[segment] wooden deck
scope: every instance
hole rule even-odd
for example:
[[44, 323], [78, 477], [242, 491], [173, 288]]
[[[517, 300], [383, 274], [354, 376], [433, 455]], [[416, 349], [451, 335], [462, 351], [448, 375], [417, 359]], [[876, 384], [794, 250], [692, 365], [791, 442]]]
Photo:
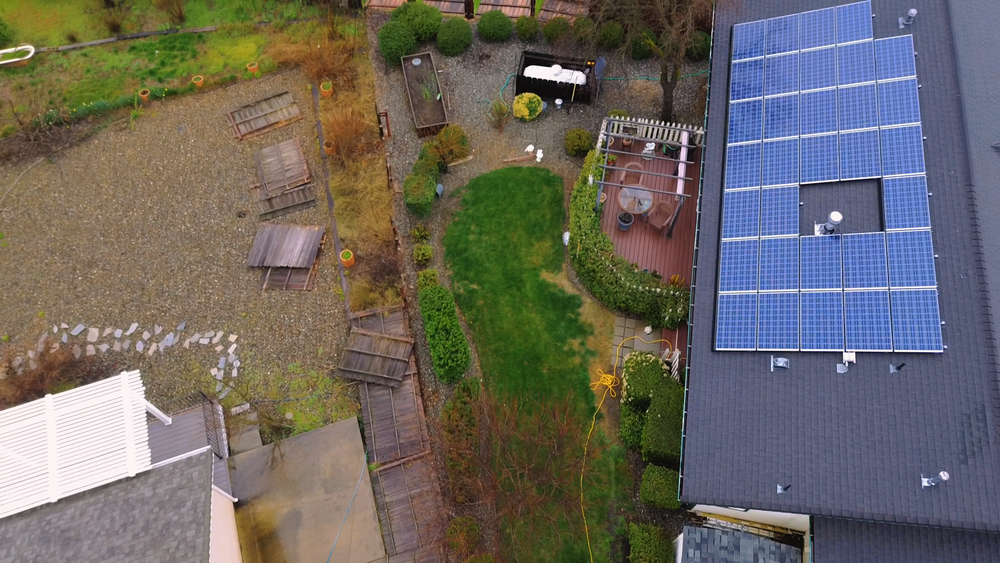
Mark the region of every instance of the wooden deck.
[[[578, 17], [587, 15], [590, 3], [586, 0], [546, 0], [537, 16], [540, 21], [544, 22], [554, 17], [565, 17], [572, 22]], [[499, 10], [513, 19], [523, 16], [531, 16], [533, 0], [481, 0], [477, 17], [488, 11]], [[465, 5], [464, 0], [425, 0], [425, 3], [439, 9], [443, 14], [464, 15]], [[372, 0], [365, 7], [370, 8], [391, 10], [401, 5], [407, 0]]]
[[400, 386], [396, 389], [384, 385], [361, 383], [358, 388], [363, 413], [365, 441], [369, 448], [369, 461], [373, 463], [386, 464], [419, 454], [429, 449], [429, 438], [418, 386], [414, 381], [414, 375], [405, 375]]
[[[389, 386], [396, 388], [401, 387], [403, 379], [409, 368], [409, 360], [413, 346], [413, 340], [408, 337], [374, 333], [352, 327], [347, 348], [337, 369], [337, 375], [350, 379]], [[391, 409], [391, 403], [385, 403], [384, 408]]]
[[352, 327], [379, 333], [409, 336], [409, 330], [408, 319], [401, 306], [392, 306], [369, 310], [349, 314], [349, 318]]
[[[437, 8], [444, 14], [464, 14], [464, 0], [426, 0], [425, 3], [429, 5]], [[365, 5], [368, 8], [391, 10], [403, 4], [406, 0], [372, 0]]]
[[371, 479], [387, 555], [394, 561], [416, 561], [429, 563], [444, 560], [440, 548], [445, 533], [446, 517], [430, 455], [424, 455], [416, 459], [382, 467], [376, 470]]
[[516, 20], [518, 17], [531, 15], [533, 0], [481, 0], [479, 7], [478, 16], [482, 16], [485, 12], [499, 10], [509, 17]]
[[545, 0], [538, 18], [541, 22], [545, 22], [554, 17], [564, 17], [568, 19], [572, 22], [578, 17], [587, 16], [589, 9], [589, 2], [582, 0]]

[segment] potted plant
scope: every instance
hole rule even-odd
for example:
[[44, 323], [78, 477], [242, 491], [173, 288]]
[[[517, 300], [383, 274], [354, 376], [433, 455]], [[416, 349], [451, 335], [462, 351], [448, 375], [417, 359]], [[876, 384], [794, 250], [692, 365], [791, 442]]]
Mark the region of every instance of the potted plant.
[[323, 149], [326, 155], [331, 156], [334, 154], [334, 150], [335, 146], [332, 140], [325, 140], [323, 144]]
[[259, 67], [257, 62], [250, 62], [252, 63], [248, 63], [246, 67], [248, 72], [253, 75], [257, 76], [259, 71]]
[[320, 86], [320, 89], [322, 96], [328, 98], [332, 96], [333, 87], [332, 82], [328, 79], [324, 79]]
[[615, 166], [618, 156], [615, 154], [609, 154], [607, 160], [607, 165], [610, 166]]
[[147, 88], [142, 88], [144, 89], [139, 90], [138, 95], [144, 104], [145, 103], [149, 102], [150, 90]]
[[204, 84], [204, 77], [201, 75], [195, 75], [192, 79], [192, 84], [193, 82], [196, 87], [197, 88], [202, 88]]
[[340, 260], [345, 268], [349, 268], [355, 264], [355, 258], [353, 252], [349, 250], [345, 249], [340, 253]]
[[624, 211], [623, 211], [618, 214], [618, 226], [621, 231], [628, 231], [631, 227], [634, 221], [634, 214]]

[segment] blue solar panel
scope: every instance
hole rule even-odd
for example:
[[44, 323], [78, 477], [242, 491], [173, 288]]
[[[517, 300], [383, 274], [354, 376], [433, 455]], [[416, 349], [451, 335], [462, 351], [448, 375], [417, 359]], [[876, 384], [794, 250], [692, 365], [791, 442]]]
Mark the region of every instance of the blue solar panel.
[[798, 45], [799, 39], [799, 14], [793, 14], [767, 20], [766, 31], [766, 49], [767, 55], [772, 55], [795, 51], [799, 49]]
[[733, 63], [732, 68], [730, 91], [730, 100], [735, 101], [759, 97], [763, 96], [763, 80], [764, 62], [762, 58], [752, 60]]
[[836, 16], [834, 7], [800, 13], [800, 50], [832, 45], [836, 42]]
[[794, 53], [773, 57], [767, 57], [766, 62], [764, 95], [775, 95], [798, 91], [799, 87], [799, 76], [798, 53]]
[[816, 89], [833, 87], [837, 85], [836, 62], [836, 51], [835, 47], [831, 47], [813, 51], [801, 52], [799, 56], [800, 68], [800, 89], [804, 91]]
[[843, 293], [839, 291], [832, 292], [813, 292], [801, 293], [801, 350], [806, 351], [844, 351], [844, 332]]
[[842, 246], [845, 289], [863, 289], [888, 288], [885, 233], [875, 232], [876, 233], [846, 234], [842, 236]]
[[738, 24], [733, 27], [733, 50], [732, 59], [733, 61], [764, 56], [765, 42], [764, 42], [766, 22], [763, 20]]
[[942, 352], [943, 348], [937, 290], [918, 290], [916, 291], [890, 291], [892, 311], [892, 323], [894, 347], [897, 352]]
[[875, 51], [877, 74], [878, 80], [885, 80], [916, 76], [915, 61], [912, 36], [907, 35], [875, 40]]
[[908, 174], [917, 174], [925, 172], [921, 126], [915, 126], [885, 129], [881, 129], [881, 151], [883, 176], [890, 176]]
[[841, 131], [846, 131], [859, 129], [872, 128], [878, 126], [878, 120], [876, 94], [876, 87], [874, 83], [865, 85], [842, 88], [838, 88], [838, 99], [839, 127]]
[[927, 182], [925, 176], [907, 176], [909, 177], [887, 178], [882, 181], [883, 201], [883, 206], [885, 217], [885, 226], [887, 230], [897, 229], [930, 228]]
[[806, 135], [837, 132], [838, 128], [837, 103], [837, 93], [835, 89], [810, 92], [800, 94], [801, 135]]
[[724, 294], [719, 296], [718, 311], [718, 319], [716, 329], [716, 350], [754, 350], [756, 346], [757, 316], [757, 294]]
[[730, 104], [728, 143], [737, 143], [761, 139], [762, 131], [763, 100], [757, 99]]
[[895, 288], [918, 287], [936, 287], [936, 280], [932, 236], [929, 230], [921, 231], [900, 231], [887, 233], [888, 241], [889, 275], [890, 287]]
[[850, 351], [892, 351], [892, 341], [890, 323], [889, 291], [858, 291], [856, 292], [845, 292], [845, 317], [846, 349]]
[[794, 235], [799, 234], [799, 191], [798, 186], [776, 188], [768, 188], [761, 191], [761, 219], [760, 236], [771, 236]]
[[770, 139], [797, 136], [799, 135], [799, 94], [788, 95], [764, 99], [764, 139]]
[[762, 185], [769, 186], [795, 184], [799, 183], [799, 138], [793, 138], [779, 141], [769, 141], [764, 143], [763, 154]]
[[838, 77], [838, 85], [848, 85], [860, 83], [871, 82], [875, 81], [874, 55], [871, 41], [846, 45], [838, 45], [837, 50], [838, 65], [837, 69]]
[[920, 114], [917, 81], [913, 79], [888, 82], [882, 82], [878, 84], [879, 123], [883, 127], [887, 126], [920, 123]]
[[727, 146], [725, 190], [760, 186], [761, 176], [760, 172], [761, 158], [761, 143], [753, 143], [744, 145]]
[[801, 138], [801, 172], [800, 183], [804, 184], [809, 183], [838, 181], [839, 177], [838, 134], [831, 134], [822, 136]]
[[760, 190], [756, 189], [725, 192], [724, 199], [722, 234], [722, 239], [757, 237], [759, 228], [760, 216]]
[[758, 321], [758, 335], [757, 350], [799, 350], [799, 296], [797, 292], [759, 294]]
[[872, 14], [870, 2], [860, 2], [836, 7], [837, 43], [844, 43], [873, 38], [872, 23]]
[[720, 273], [719, 292], [740, 291], [756, 291], [758, 284], [758, 269], [759, 239], [750, 240], [724, 241], [721, 244]]
[[760, 291], [794, 291], [799, 289], [799, 242], [798, 237], [785, 237], [783, 238], [775, 238], [761, 239], [760, 254], [760, 272], [759, 287]]
[[882, 175], [881, 171], [879, 154], [879, 141], [878, 130], [864, 131], [840, 134], [840, 180], [846, 180], [878, 177]]
[[805, 290], [842, 289], [843, 285], [840, 235], [830, 235], [826, 236], [809, 236], [800, 238], [801, 248], [801, 269], [800, 288]]

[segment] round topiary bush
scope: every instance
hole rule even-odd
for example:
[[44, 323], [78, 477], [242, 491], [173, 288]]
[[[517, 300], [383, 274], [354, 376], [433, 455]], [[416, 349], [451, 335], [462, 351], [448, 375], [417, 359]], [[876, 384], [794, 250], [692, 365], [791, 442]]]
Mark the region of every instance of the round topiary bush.
[[582, 44], [586, 44], [593, 43], [596, 38], [596, 24], [592, 18], [584, 16], [584, 17], [577, 18], [573, 24], [572, 31], [574, 40]]
[[472, 32], [471, 27], [465, 19], [459, 18], [448, 18], [440, 27], [438, 31], [437, 40], [438, 49], [446, 56], [458, 56], [465, 52], [472, 43]]
[[14, 37], [13, 31], [5, 21], [0, 17], [0, 48], [4, 47], [12, 41]]
[[646, 60], [653, 56], [653, 50], [649, 42], [656, 43], [656, 36], [652, 31], [647, 28], [637, 33], [633, 33], [629, 40], [628, 47], [628, 54], [634, 60]]
[[543, 35], [546, 41], [551, 44], [555, 43], [565, 36], [570, 30], [570, 23], [568, 19], [563, 17], [556, 17], [548, 21], [543, 27]]
[[541, 113], [543, 106], [541, 98], [536, 94], [528, 92], [519, 94], [515, 97], [513, 107], [513, 113], [514, 117], [522, 121], [530, 121], [536, 118]]
[[689, 59], [696, 61], [703, 61], [709, 58], [711, 46], [711, 39], [710, 35], [702, 31], [694, 31], [687, 49], [686, 54]]
[[401, 66], [401, 57], [408, 55], [417, 47], [416, 37], [410, 27], [401, 21], [391, 20], [380, 28], [378, 34], [380, 51], [389, 66]]
[[529, 16], [522, 16], [517, 19], [515, 27], [519, 38], [524, 41], [533, 41], [537, 36], [540, 30], [540, 26], [536, 18]]
[[402, 22], [411, 28], [418, 42], [424, 42], [435, 39], [442, 21], [442, 14], [437, 8], [420, 2], [405, 2], [391, 12], [391, 20]]
[[610, 49], [614, 49], [620, 47], [624, 40], [625, 33], [622, 24], [616, 21], [610, 21], [602, 24], [598, 30], [598, 44], [602, 47]]
[[566, 131], [564, 139], [564, 145], [567, 155], [572, 156], [585, 156], [590, 150], [594, 148], [594, 142], [591, 133], [585, 129], [581, 128], [574, 128]]
[[482, 15], [477, 25], [477, 31], [481, 39], [488, 42], [502, 42], [510, 39], [513, 29], [513, 24], [508, 16], [504, 14], [499, 10], [493, 10]]

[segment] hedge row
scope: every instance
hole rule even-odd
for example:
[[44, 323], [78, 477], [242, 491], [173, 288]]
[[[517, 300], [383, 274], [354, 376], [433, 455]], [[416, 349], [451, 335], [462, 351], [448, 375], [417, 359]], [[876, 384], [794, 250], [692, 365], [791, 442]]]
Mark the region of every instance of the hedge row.
[[480, 379], [468, 378], [463, 380], [456, 389], [454, 396], [446, 402], [442, 412], [442, 426], [445, 445], [446, 468], [452, 500], [458, 504], [467, 504], [477, 501], [475, 485], [478, 480], [478, 473], [472, 453], [478, 451], [478, 419], [474, 403], [480, 393]]
[[672, 381], [661, 390], [655, 393], [646, 414], [647, 418], [642, 434], [642, 451], [643, 459], [647, 461], [667, 465], [679, 465], [681, 449], [681, 443], [684, 397], [684, 389]]
[[619, 435], [624, 446], [629, 449], [639, 451], [642, 446], [642, 435], [643, 429], [646, 423], [646, 411], [637, 409], [626, 403], [622, 403], [620, 410], [620, 420]]
[[677, 497], [679, 477], [678, 472], [649, 463], [644, 471], [640, 487], [640, 501], [647, 505], [665, 509], [679, 509], [681, 504]]
[[[572, 264], [580, 280], [597, 299], [612, 309], [639, 316], [648, 324], [657, 327], [673, 328], [687, 319], [690, 296], [689, 290], [679, 285], [666, 284], [651, 273], [639, 271], [637, 267], [614, 253], [614, 247], [609, 237], [600, 230], [600, 217], [595, 209], [598, 196], [598, 183], [601, 178], [601, 166], [605, 159], [592, 150], [586, 158], [583, 168], [573, 190], [570, 209], [570, 240], [569, 247]], [[593, 176], [593, 185], [588, 180], [589, 176]]]
[[427, 216], [431, 211], [436, 193], [437, 185], [440, 173], [446, 170], [448, 164], [469, 155], [469, 144], [467, 136], [458, 125], [449, 125], [440, 131], [434, 141], [425, 142], [411, 170], [411, 174], [403, 180], [404, 202], [410, 211], [419, 217]]
[[679, 465], [683, 416], [684, 388], [669, 376], [666, 365], [654, 355], [646, 352], [633, 352], [625, 360], [622, 376], [621, 410], [619, 432], [623, 443], [628, 449], [641, 450], [644, 460], [664, 465]]
[[673, 383], [665, 363], [659, 358], [651, 353], [641, 352], [633, 352], [626, 357], [623, 365], [622, 372], [621, 402], [628, 404], [638, 411], [645, 412], [649, 409], [653, 397], [656, 392], [662, 389], [668, 388], [668, 378]]
[[630, 552], [629, 559], [631, 563], [672, 563], [674, 559], [674, 552], [672, 542], [665, 535], [661, 529], [653, 525], [630, 523], [628, 533]]
[[447, 383], [457, 383], [471, 365], [471, 356], [468, 342], [463, 332], [458, 318], [456, 304], [452, 293], [448, 288], [438, 285], [424, 288], [418, 292], [421, 314], [435, 372], [441, 381]]

